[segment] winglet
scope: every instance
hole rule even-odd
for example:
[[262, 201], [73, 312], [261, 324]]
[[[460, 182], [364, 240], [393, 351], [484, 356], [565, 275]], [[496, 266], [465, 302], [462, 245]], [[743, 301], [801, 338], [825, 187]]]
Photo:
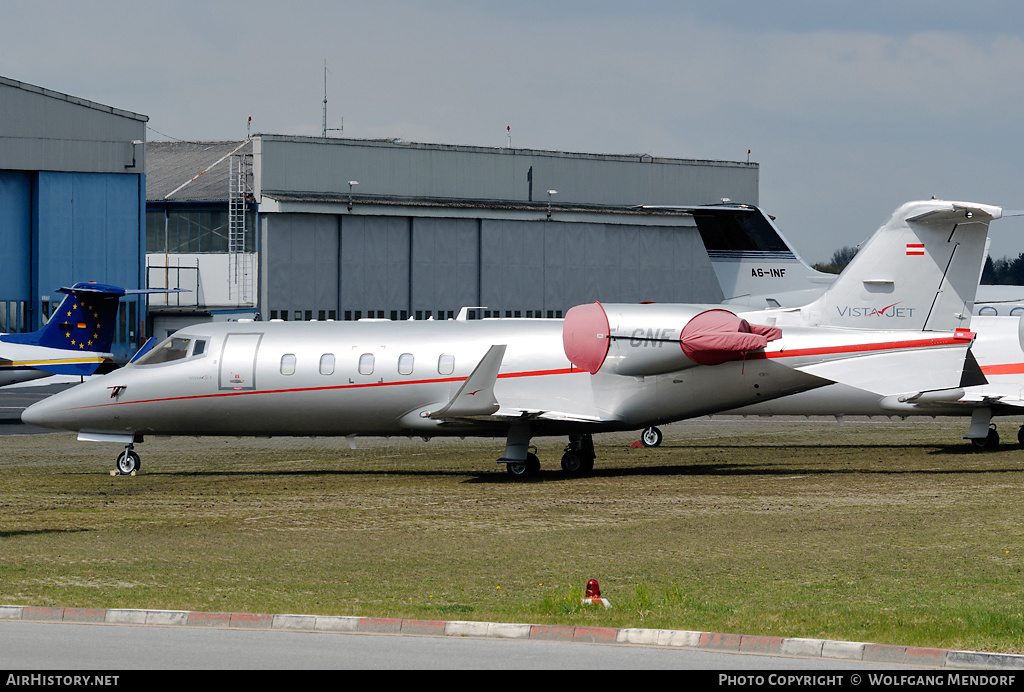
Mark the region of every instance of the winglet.
[[506, 345], [492, 345], [449, 403], [439, 410], [430, 414], [429, 418], [436, 420], [461, 417], [486, 416], [495, 413], [500, 407], [494, 394], [494, 387], [506, 349]]

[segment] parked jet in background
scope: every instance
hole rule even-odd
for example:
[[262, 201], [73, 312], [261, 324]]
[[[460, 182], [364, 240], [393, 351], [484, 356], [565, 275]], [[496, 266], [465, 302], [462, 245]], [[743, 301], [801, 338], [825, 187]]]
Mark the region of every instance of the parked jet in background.
[[[32, 405], [22, 415], [26, 424], [79, 431], [79, 439], [124, 443], [117, 469], [128, 474], [140, 467], [133, 445], [145, 435], [473, 435], [506, 437], [503, 462], [513, 476], [534, 475], [541, 466], [529, 443], [534, 436], [570, 435], [561, 465], [573, 474], [593, 467], [593, 433], [634, 429], [730, 409], [840, 382], [884, 396], [915, 396], [959, 385], [973, 334], [967, 329], [990, 220], [1000, 217], [1000, 208], [977, 204], [931, 201], [905, 204], [862, 250], [861, 258], [817, 300], [802, 308], [737, 315], [719, 306], [656, 304], [580, 305], [569, 310], [564, 321], [503, 319], [473, 321], [247, 322], [196, 325], [179, 331], [131, 365]], [[923, 246], [924, 254], [906, 250]]]
[[35, 380], [57, 374], [85, 376], [114, 368], [111, 351], [119, 299], [127, 293], [124, 288], [91, 282], [80, 282], [69, 288], [57, 289], [66, 295], [44, 328], [32, 333], [0, 335], [0, 386]]
[[[976, 449], [993, 449], [999, 445], [1000, 437], [992, 418], [998, 416], [1024, 415], [1024, 334], [1020, 331], [1024, 325], [1018, 317], [973, 316], [972, 329], [976, 334], [962, 381], [958, 386], [910, 395], [884, 396], [849, 385], [834, 384], [815, 390], [725, 412], [729, 414], [771, 416], [776, 415], [835, 416], [839, 419], [846, 415], [885, 416], [947, 416], [970, 417], [972, 422], [965, 436]], [[1018, 442], [1024, 447], [1024, 425], [1017, 432]]]
[[[723, 203], [703, 206], [648, 206], [643, 209], [688, 212], [693, 217], [724, 295], [724, 303], [740, 309], [750, 308], [763, 309], [801, 306], [815, 300], [839, 275], [819, 271], [809, 266], [783, 234], [769, 215], [753, 205]], [[1003, 286], [979, 285], [973, 311], [975, 315], [1011, 315], [1024, 314], [1024, 286]], [[1004, 216], [1022, 214], [1018, 212], [1004, 212]]]
[[[910, 397], [882, 397], [850, 385], [835, 384], [808, 392], [724, 413], [750, 415], [826, 415], [971, 416], [972, 423], [965, 437], [978, 449], [991, 449], [999, 444], [1000, 437], [992, 420], [993, 416], [1024, 415], [1024, 327], [1019, 316], [1024, 313], [1024, 300], [1013, 300], [1014, 295], [1024, 296], [1024, 287], [979, 286], [971, 327], [978, 334], [971, 351], [971, 367], [958, 387]], [[823, 291], [837, 276], [814, 271], [801, 258], [766, 214], [749, 205], [714, 205], [710, 207], [692, 207], [693, 214], [727, 299], [725, 304], [772, 308], [806, 299]], [[646, 430], [642, 440], [652, 442], [659, 441]], [[908, 246], [907, 253], [923, 253], [925, 249]], [[1024, 424], [1016, 436], [1024, 447]], [[1016, 316], [989, 316], [997, 310]], [[1004, 216], [1021, 212], [1004, 212]]]

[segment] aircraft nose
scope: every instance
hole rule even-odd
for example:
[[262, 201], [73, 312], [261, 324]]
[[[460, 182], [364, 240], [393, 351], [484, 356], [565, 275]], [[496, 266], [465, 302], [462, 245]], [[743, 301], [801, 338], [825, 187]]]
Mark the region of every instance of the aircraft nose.
[[21, 418], [24, 424], [52, 429], [60, 429], [65, 427], [65, 415], [66, 407], [58, 400], [62, 394], [56, 394], [31, 405], [22, 411]]
[[46, 424], [50, 422], [52, 405], [47, 398], [33, 404], [22, 411], [21, 417], [22, 423], [39, 427], [50, 427]]

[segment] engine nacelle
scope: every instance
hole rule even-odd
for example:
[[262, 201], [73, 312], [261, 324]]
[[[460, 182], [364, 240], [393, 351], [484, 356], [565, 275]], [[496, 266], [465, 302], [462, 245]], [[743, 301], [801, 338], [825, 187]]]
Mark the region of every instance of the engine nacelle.
[[595, 303], [573, 307], [567, 312], [563, 326], [563, 344], [566, 355], [573, 364], [594, 374], [601, 370], [627, 376], [658, 375], [700, 365], [714, 365], [744, 358], [751, 352], [763, 349], [769, 341], [781, 337], [779, 328], [750, 324], [728, 310], [676, 304], [603, 304]]

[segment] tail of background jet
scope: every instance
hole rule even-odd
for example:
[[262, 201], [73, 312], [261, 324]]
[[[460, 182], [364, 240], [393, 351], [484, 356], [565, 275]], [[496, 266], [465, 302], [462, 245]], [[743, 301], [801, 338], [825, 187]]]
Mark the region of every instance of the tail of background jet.
[[812, 324], [877, 329], [951, 330], [969, 325], [985, 251], [989, 221], [1002, 217], [1002, 210], [998, 207], [973, 203], [928, 200], [904, 204], [864, 245], [851, 262], [820, 298], [801, 309], [805, 322]]
[[[109, 353], [113, 342], [119, 299], [127, 293], [124, 288], [104, 284], [81, 282], [69, 288], [59, 288], [60, 292], [67, 294], [46, 325], [41, 329], [33, 333], [3, 335], [3, 341], [14, 344], [31, 345], [47, 348], [87, 352]], [[87, 375], [95, 373], [100, 362], [92, 361], [79, 363], [72, 362], [64, 363], [56, 362], [42, 369], [55, 374]]]

